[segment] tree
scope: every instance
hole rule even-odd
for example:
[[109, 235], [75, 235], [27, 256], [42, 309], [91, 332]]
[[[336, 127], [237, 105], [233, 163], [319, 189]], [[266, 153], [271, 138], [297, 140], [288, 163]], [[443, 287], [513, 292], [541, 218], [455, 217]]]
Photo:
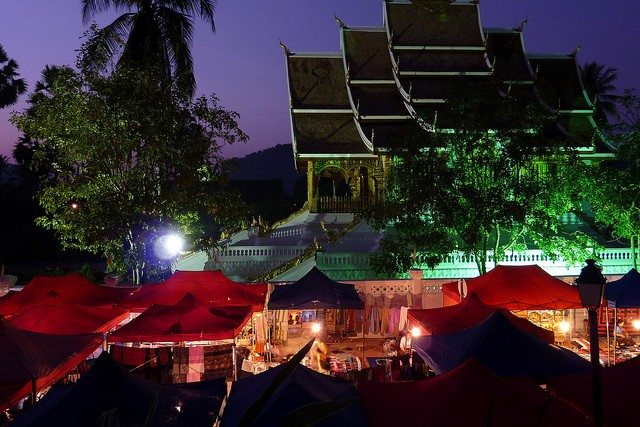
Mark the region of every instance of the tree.
[[615, 82], [618, 78], [617, 69], [609, 67], [605, 65], [594, 62], [584, 64], [581, 68], [582, 74], [582, 80], [589, 99], [595, 104], [595, 113], [594, 117], [598, 125], [604, 126], [609, 123], [609, 118], [617, 118], [617, 104], [618, 96], [612, 93], [616, 90]]
[[370, 258], [373, 269], [390, 275], [405, 271], [417, 261], [433, 268], [453, 251], [459, 251], [475, 259], [480, 274], [485, 273], [491, 251], [496, 264], [505, 252], [522, 250], [528, 245], [544, 246], [556, 257], [560, 248], [583, 246], [584, 240], [562, 235], [561, 214], [577, 207], [577, 194], [559, 172], [564, 163], [573, 163], [573, 141], [557, 137], [553, 130], [554, 119], [538, 104], [528, 104], [513, 98], [496, 96], [494, 90], [460, 86], [460, 91], [451, 96], [443, 110], [443, 117], [456, 117], [454, 129], [437, 129], [411, 136], [402, 146], [391, 151], [393, 160], [384, 202], [367, 213], [374, 227], [387, 230], [379, 250]]
[[638, 244], [640, 240], [640, 99], [632, 90], [627, 90], [620, 100], [620, 116], [622, 120], [614, 127], [615, 131], [611, 135], [618, 147], [615, 160], [603, 162], [598, 165], [594, 174], [584, 175], [582, 185], [585, 190], [585, 196], [590, 203], [595, 214], [595, 219], [609, 229], [613, 238], [621, 240], [630, 246], [634, 268], [638, 268], [637, 261]]
[[12, 121], [21, 131], [43, 143], [34, 150], [35, 157], [55, 152], [53, 167], [57, 181], [39, 192], [39, 200], [46, 213], [37, 220], [39, 224], [56, 232], [64, 246], [103, 255], [110, 261], [112, 269], [122, 272], [129, 269], [136, 284], [166, 267], [166, 262], [154, 255], [153, 244], [161, 233], [178, 230], [198, 249], [215, 243], [221, 230], [234, 228], [239, 221], [243, 211], [239, 196], [226, 188], [226, 162], [220, 155], [221, 145], [247, 141], [247, 137], [236, 125], [237, 114], [220, 107], [216, 96], [186, 101], [173, 84], [149, 69], [139, 70], [123, 68], [106, 77], [85, 69], [78, 73], [59, 73], [45, 96], [34, 97], [34, 103], [28, 111], [13, 116]]
[[111, 8], [131, 11], [121, 15], [110, 24], [92, 35], [87, 58], [87, 62], [102, 66], [111, 58], [119, 56], [117, 62], [119, 66], [132, 66], [137, 68], [151, 64], [160, 64], [166, 76], [179, 82], [179, 86], [191, 97], [195, 92], [195, 79], [193, 73], [193, 62], [190, 49], [193, 30], [192, 15], [196, 14], [211, 25], [211, 29], [215, 32], [214, 15], [215, 0], [81, 0], [83, 19], [86, 23], [95, 15]]
[[0, 109], [7, 107], [16, 103], [20, 95], [26, 92], [27, 88], [26, 82], [23, 79], [19, 78], [18, 69], [19, 68], [17, 63], [14, 59], [10, 59], [2, 45], [0, 45]]

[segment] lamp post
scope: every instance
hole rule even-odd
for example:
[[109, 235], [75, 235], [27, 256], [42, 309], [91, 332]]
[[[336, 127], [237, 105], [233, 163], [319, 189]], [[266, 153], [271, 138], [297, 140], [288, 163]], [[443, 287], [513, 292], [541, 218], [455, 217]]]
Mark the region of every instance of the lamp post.
[[594, 421], [597, 426], [603, 426], [603, 418], [601, 388], [601, 378], [599, 354], [599, 345], [597, 323], [597, 309], [601, 304], [606, 280], [602, 274], [601, 269], [595, 264], [595, 260], [590, 259], [586, 260], [587, 266], [582, 269], [580, 274], [576, 281], [582, 305], [588, 310], [590, 346], [590, 350], [592, 369], [592, 383], [593, 413]]

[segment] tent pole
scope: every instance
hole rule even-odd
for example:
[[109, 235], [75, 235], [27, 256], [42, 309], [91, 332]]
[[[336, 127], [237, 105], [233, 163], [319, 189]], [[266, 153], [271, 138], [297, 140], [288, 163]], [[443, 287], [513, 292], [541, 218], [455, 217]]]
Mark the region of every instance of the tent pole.
[[236, 344], [236, 340], [234, 336], [233, 340], [232, 351], [233, 375], [234, 382], [235, 381], [237, 381], [238, 377], [237, 363]]
[[[607, 348], [607, 366], [611, 366], [611, 351], [610, 334], [610, 330], [608, 307], [608, 302], [605, 308], [605, 316], [606, 326]], [[614, 356], [615, 358], [615, 353]]]
[[363, 307], [362, 320], [362, 362], [361, 366], [364, 366], [365, 360], [365, 315], [366, 311]]
[[617, 307], [614, 307], [614, 335], [613, 352], [614, 366], [616, 363], [616, 358], [617, 340], [617, 335], [615, 329], [616, 327], [617, 329]]
[[37, 392], [36, 382], [36, 378], [32, 379], [32, 384], [31, 399], [31, 403], [33, 406], [36, 402]]

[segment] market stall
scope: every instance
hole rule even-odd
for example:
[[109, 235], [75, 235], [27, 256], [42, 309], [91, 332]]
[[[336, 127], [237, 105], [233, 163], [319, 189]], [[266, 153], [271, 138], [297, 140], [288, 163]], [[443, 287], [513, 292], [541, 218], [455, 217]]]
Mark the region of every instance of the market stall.
[[54, 334], [74, 334], [98, 332], [105, 333], [125, 320], [129, 313], [126, 309], [115, 307], [99, 307], [87, 306], [69, 302], [54, 294], [39, 301], [36, 305], [26, 307], [8, 319], [17, 327], [35, 332]]
[[[211, 378], [215, 375], [222, 376], [231, 371], [235, 378], [235, 339], [251, 316], [252, 306], [212, 306], [199, 300], [192, 293], [188, 293], [174, 305], [155, 304], [129, 323], [109, 334], [108, 340], [112, 343], [183, 343], [173, 347], [173, 362], [174, 382], [198, 381], [202, 378]], [[189, 346], [183, 345], [190, 342], [200, 344]]]
[[469, 295], [474, 294], [478, 296], [485, 305], [512, 310], [561, 310], [582, 308], [582, 306], [577, 288], [552, 276], [537, 265], [525, 265], [519, 266], [499, 265], [483, 275], [474, 278], [464, 279], [460, 283], [453, 282], [443, 285], [444, 303], [448, 305], [456, 304]]
[[219, 270], [213, 271], [177, 271], [163, 283], [143, 285], [140, 289], [123, 300], [119, 305], [135, 312], [141, 312], [149, 308], [152, 304], [169, 305], [175, 304], [189, 292], [199, 300], [211, 306], [217, 305], [226, 306], [242, 306], [251, 305], [255, 311], [260, 311], [264, 305], [267, 292], [267, 285], [263, 283], [249, 284], [235, 282], [229, 279]]
[[93, 307], [99, 306], [110, 307], [122, 300], [138, 288], [131, 287], [111, 287], [94, 284], [83, 276], [79, 274], [70, 274], [62, 276], [35, 276], [21, 291], [2, 299], [0, 303], [0, 314], [7, 316], [15, 314], [22, 309], [36, 304], [44, 299], [54, 295], [68, 302]]
[[28, 331], [17, 327], [0, 315], [0, 383], [0, 410], [5, 410], [30, 394], [33, 400], [39, 391], [48, 387], [63, 377], [103, 344], [103, 335], [99, 333], [62, 335], [46, 334]]
[[[340, 339], [349, 327], [353, 328], [351, 332], [355, 333], [355, 322], [349, 322], [349, 318], [354, 319], [356, 310], [362, 310], [365, 306], [355, 289], [354, 285], [338, 282], [331, 279], [314, 266], [309, 272], [297, 281], [289, 284], [275, 285], [268, 301], [268, 311], [275, 311], [287, 310], [291, 311], [302, 310], [314, 310], [313, 322], [302, 322], [302, 328], [306, 324], [310, 326], [314, 323], [322, 325], [322, 335], [326, 337], [333, 332], [335, 339]], [[284, 319], [288, 317], [280, 313], [276, 318]], [[320, 330], [314, 332], [316, 335]]]
[[[113, 425], [139, 425], [188, 426], [192, 427], [213, 425], [226, 392], [226, 385], [223, 379], [170, 386], [140, 379], [118, 364], [106, 353], [102, 353], [87, 372], [74, 384], [49, 394], [14, 422], [13, 426], [54, 425], [76, 426]], [[110, 421], [105, 421], [108, 413]]]
[[424, 425], [443, 426], [476, 426], [483, 425], [506, 426], [518, 425], [571, 426], [592, 426], [590, 420], [581, 412], [560, 399], [555, 399], [536, 384], [524, 377], [511, 378], [507, 381], [499, 377], [477, 360], [471, 359], [450, 371], [424, 381], [384, 382], [363, 382], [357, 387], [366, 416], [367, 425], [375, 427]]
[[522, 331], [515, 326], [501, 312], [496, 312], [478, 325], [457, 331], [416, 337], [411, 341], [414, 349], [430, 367], [434, 371], [438, 374], [450, 371], [472, 357], [476, 359], [500, 376], [512, 377], [526, 375], [540, 381], [552, 376], [589, 371], [591, 366], [589, 362], [570, 350], [546, 343], [537, 337]]
[[[640, 342], [635, 342], [632, 341], [625, 343], [618, 342], [618, 333], [626, 335], [632, 326], [639, 327], [638, 322], [640, 318], [640, 274], [636, 269], [632, 269], [620, 279], [607, 283], [604, 290], [604, 296], [608, 303], [604, 308], [605, 314], [605, 322], [607, 326], [608, 348], [613, 350], [613, 361], [617, 360], [617, 355], [622, 354], [627, 358], [636, 356], [640, 351]], [[617, 326], [617, 322], [621, 320], [626, 326]], [[609, 308], [613, 308], [612, 318], [610, 318]], [[621, 331], [616, 331], [616, 327], [620, 327]]]
[[526, 319], [516, 316], [506, 309], [491, 307], [483, 303], [477, 295], [474, 293], [469, 295], [459, 303], [455, 305], [431, 309], [409, 309], [408, 314], [410, 328], [417, 327], [422, 335], [426, 334], [430, 335], [451, 332], [474, 326], [485, 320], [494, 313], [500, 312], [515, 326], [522, 331], [536, 336], [550, 344], [554, 344], [554, 334], [552, 330], [545, 329], [537, 326]]

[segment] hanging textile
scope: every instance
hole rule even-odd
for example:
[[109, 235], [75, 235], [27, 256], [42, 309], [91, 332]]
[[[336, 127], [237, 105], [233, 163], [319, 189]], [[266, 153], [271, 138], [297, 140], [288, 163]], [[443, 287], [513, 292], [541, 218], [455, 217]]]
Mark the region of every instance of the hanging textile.
[[189, 369], [186, 380], [188, 382], [196, 382], [201, 381], [202, 377], [204, 373], [204, 348], [199, 346], [197, 347], [189, 347]]

